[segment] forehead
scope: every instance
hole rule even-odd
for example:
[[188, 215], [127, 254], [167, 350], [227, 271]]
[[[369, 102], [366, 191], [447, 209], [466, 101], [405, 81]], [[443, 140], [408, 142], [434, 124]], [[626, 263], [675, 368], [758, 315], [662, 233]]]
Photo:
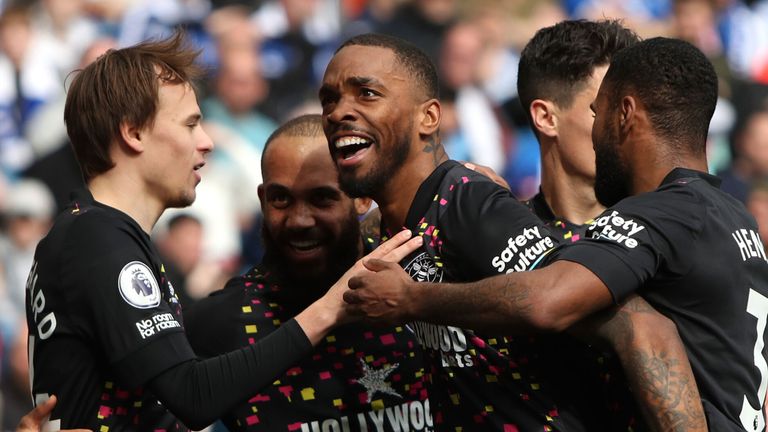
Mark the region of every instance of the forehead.
[[394, 51], [388, 48], [373, 46], [350, 45], [340, 50], [332, 59], [328, 66], [323, 80], [324, 84], [342, 84], [355, 77], [366, 77], [373, 78], [386, 85], [407, 84], [407, 73], [403, 65], [398, 61]]
[[310, 188], [322, 186], [329, 186], [338, 187], [338, 173], [329, 151], [326, 138], [322, 135], [310, 137], [302, 136], [289, 136], [283, 135], [274, 139], [267, 148], [267, 152], [264, 156], [264, 170], [263, 175], [265, 184], [277, 183], [290, 188]]
[[177, 114], [181, 116], [192, 114], [188, 111], [199, 111], [195, 92], [193, 88], [189, 83], [173, 84], [163, 84], [161, 83], [158, 88], [158, 115], [163, 114]]

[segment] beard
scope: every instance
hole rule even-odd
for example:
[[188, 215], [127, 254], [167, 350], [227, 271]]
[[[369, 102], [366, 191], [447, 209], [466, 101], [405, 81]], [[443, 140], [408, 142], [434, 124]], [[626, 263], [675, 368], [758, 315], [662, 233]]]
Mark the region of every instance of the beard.
[[359, 222], [353, 208], [346, 222], [341, 226], [345, 227], [336, 241], [328, 244], [324, 262], [310, 267], [304, 264], [297, 264], [281, 253], [281, 249], [278, 245], [280, 240], [274, 238], [263, 224], [262, 229], [262, 238], [265, 248], [264, 262], [267, 268], [278, 275], [279, 279], [286, 288], [285, 293], [292, 302], [297, 302], [299, 306], [304, 307], [321, 297], [328, 289], [334, 283], [357, 261], [361, 254], [361, 239]]
[[595, 145], [596, 167], [595, 186], [594, 186], [596, 198], [600, 204], [606, 207], [611, 207], [623, 199], [630, 195], [629, 184], [630, 178], [630, 174], [628, 170], [622, 162], [615, 146], [603, 140], [600, 145]]
[[[386, 155], [379, 152], [379, 158], [369, 172], [360, 177], [356, 177], [354, 171], [339, 170], [339, 184], [341, 189], [349, 196], [353, 198], [372, 197], [376, 195], [382, 191], [386, 183], [405, 163], [408, 158], [410, 147], [410, 133], [412, 129], [412, 123], [403, 134], [398, 137], [393, 148]], [[375, 144], [379, 150], [382, 148], [377, 144]]]

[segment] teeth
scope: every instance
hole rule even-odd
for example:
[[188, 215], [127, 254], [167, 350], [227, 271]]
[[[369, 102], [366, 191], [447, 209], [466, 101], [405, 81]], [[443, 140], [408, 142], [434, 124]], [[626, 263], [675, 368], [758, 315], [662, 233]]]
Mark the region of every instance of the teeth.
[[349, 136], [340, 138], [335, 142], [336, 148], [341, 148], [352, 145], [368, 144], [370, 142], [366, 139], [361, 137], [353, 136]]
[[293, 240], [288, 243], [293, 247], [299, 249], [308, 249], [313, 248], [318, 246], [320, 244], [316, 241], [312, 240]]

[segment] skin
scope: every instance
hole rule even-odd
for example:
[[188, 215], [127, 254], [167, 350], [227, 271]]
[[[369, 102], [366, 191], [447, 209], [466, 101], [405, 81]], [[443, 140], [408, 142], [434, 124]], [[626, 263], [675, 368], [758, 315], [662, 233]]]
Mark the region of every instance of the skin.
[[[328, 153], [327, 142], [324, 136], [304, 137], [282, 135], [272, 140], [264, 157], [264, 182], [258, 190], [264, 216], [265, 232], [269, 253], [277, 262], [278, 267], [285, 268], [286, 277], [303, 281], [328, 281], [327, 287], [362, 255], [358, 216], [365, 214], [370, 206], [370, 199], [352, 199], [341, 191], [335, 167]], [[294, 273], [297, 268], [303, 269], [298, 276]], [[321, 293], [315, 293], [314, 298], [319, 297]]]
[[[415, 88], [406, 70], [396, 62], [395, 54], [387, 48], [363, 46], [348, 46], [339, 51], [332, 59], [325, 73], [319, 95], [323, 111], [323, 126], [333, 158], [338, 168], [341, 183], [353, 183], [383, 173], [369, 189], [369, 196], [378, 204], [389, 232], [396, 232], [403, 226], [407, 212], [419, 186], [438, 165], [448, 158], [437, 137], [441, 113], [439, 101], [427, 97], [423, 89]], [[353, 136], [369, 140], [371, 144], [347, 160], [336, 145], [339, 139]], [[395, 167], [389, 163], [395, 150], [405, 152], [404, 142], [407, 146], [408, 158]]]
[[146, 232], [150, 232], [159, 217], [166, 208], [189, 206], [195, 199], [195, 188], [202, 178], [198, 170], [205, 164], [205, 156], [213, 150], [213, 143], [200, 125], [201, 115], [194, 91], [188, 84], [160, 84], [157, 113], [153, 123], [141, 129], [125, 122], [120, 125], [121, 139], [112, 145], [110, 153], [116, 167], [90, 180], [88, 186], [97, 201], [121, 210], [133, 217]]
[[[585, 267], [575, 263], [562, 261], [536, 271], [497, 276], [473, 283], [448, 285], [417, 283], [411, 280], [398, 265], [371, 261], [366, 264], [375, 273], [352, 278], [345, 299], [370, 319], [390, 323], [400, 323], [416, 319], [482, 330], [501, 330], [509, 332], [543, 331], [563, 331], [596, 312], [613, 305], [612, 295], [604, 283]], [[612, 341], [635, 388], [651, 427], [655, 430], [707, 430], [698, 392], [687, 358], [675, 329], [657, 313], [636, 306], [621, 309], [615, 313], [615, 321], [609, 320], [597, 326], [592, 332]], [[670, 158], [656, 149], [660, 138], [655, 136], [644, 108], [633, 95], [623, 97], [618, 111], [609, 112], [602, 89], [592, 107], [596, 114], [593, 136], [595, 149], [599, 159], [603, 144], [615, 154], [618, 168], [639, 166], [648, 167], [632, 178], [629, 171], [619, 173], [630, 179], [625, 187], [628, 195], [654, 190], [667, 173], [678, 165], [706, 172], [706, 162], [701, 155], [682, 155], [678, 158]], [[659, 346], [656, 335], [663, 330], [673, 338]], [[597, 168], [598, 184], [601, 173], [599, 163]]]
[[548, 205], [554, 213], [574, 223], [581, 224], [598, 214], [604, 209], [595, 198], [594, 186], [595, 172], [595, 156], [592, 146], [591, 136], [594, 117], [590, 105], [596, 96], [601, 82], [608, 68], [608, 64], [595, 67], [591, 75], [576, 91], [569, 106], [563, 107], [552, 101], [544, 99], [534, 99], [529, 108], [533, 127], [536, 131], [540, 145], [542, 158], [542, 174], [541, 187]]

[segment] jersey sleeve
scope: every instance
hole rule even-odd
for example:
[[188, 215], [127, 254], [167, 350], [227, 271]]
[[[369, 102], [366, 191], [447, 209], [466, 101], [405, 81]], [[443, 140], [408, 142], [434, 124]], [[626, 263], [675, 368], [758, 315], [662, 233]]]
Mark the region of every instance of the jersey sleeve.
[[[611, 292], [615, 302], [620, 302], [639, 288], [659, 271], [662, 262], [673, 259], [677, 262], [690, 262], [690, 260], [676, 260], [676, 256], [694, 247], [701, 228], [706, 209], [698, 203], [694, 193], [682, 187], [673, 187], [665, 194], [645, 194], [625, 199], [596, 218], [588, 229], [586, 238], [578, 242], [562, 246], [553, 255], [551, 260], [567, 260], [583, 265], [601, 279]], [[677, 271], [683, 274], [688, 270], [678, 266]]]
[[489, 181], [468, 179], [465, 177], [460, 179], [446, 197], [437, 197], [446, 201], [443, 229], [457, 228], [446, 234], [447, 239], [444, 248], [446, 255], [453, 255], [470, 270], [466, 276], [468, 281], [497, 274], [534, 269], [543, 257], [557, 245], [557, 241], [540, 219], [507, 190]]
[[107, 218], [92, 217], [72, 230], [65, 249], [69, 251], [63, 262], [62, 276], [69, 286], [78, 287], [78, 301], [89, 318], [86, 322], [98, 343], [99, 355], [103, 356], [113, 365], [119, 379], [126, 385], [141, 385], [165, 369], [194, 357], [176, 313], [168, 303], [170, 295], [163, 287], [167, 283], [152, 260], [152, 253], [147, 243], [126, 225], [122, 226]]
[[213, 292], [209, 296], [194, 303], [184, 314], [185, 327], [188, 339], [195, 353], [200, 357], [207, 358], [222, 354], [239, 348], [245, 344], [237, 339], [243, 332], [237, 317], [244, 302], [245, 285], [242, 277], [238, 276], [231, 279], [222, 290]]

